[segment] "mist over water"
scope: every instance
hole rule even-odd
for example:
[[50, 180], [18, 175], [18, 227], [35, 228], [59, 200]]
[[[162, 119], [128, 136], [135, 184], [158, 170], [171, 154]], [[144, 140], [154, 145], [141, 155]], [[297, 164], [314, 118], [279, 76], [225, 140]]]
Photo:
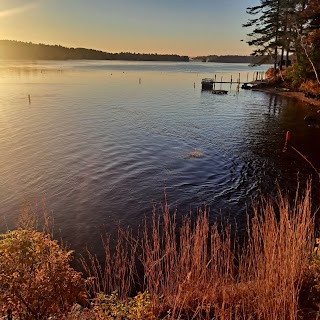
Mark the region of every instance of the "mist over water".
[[[253, 69], [241, 64], [144, 62], [82, 61], [53, 62], [47, 61], [33, 62], [1, 61], [0, 68], [0, 203], [1, 232], [14, 226], [25, 197], [39, 200], [45, 194], [47, 208], [54, 218], [56, 233], [69, 243], [72, 249], [83, 252], [85, 246], [98, 247], [100, 243], [100, 234], [106, 231], [114, 235], [118, 224], [137, 228], [145, 215], [151, 216], [153, 206], [163, 202], [165, 190], [171, 209], [178, 209], [178, 217], [205, 205], [210, 208], [211, 219], [225, 214], [240, 222], [240, 228], [245, 218], [246, 208], [260, 192], [275, 193], [278, 185], [292, 193], [296, 186], [298, 172], [302, 180], [313, 174], [313, 169], [293, 152], [282, 153], [286, 131], [291, 130], [292, 144], [320, 169], [320, 129], [316, 126], [308, 126], [303, 119], [314, 108], [299, 101], [269, 94], [241, 90], [237, 95], [235, 84], [227, 96], [221, 96], [201, 91], [201, 79], [205, 77], [222, 76], [224, 80], [237, 79], [239, 72], [242, 80], [251, 79], [254, 71], [265, 71], [267, 67]], [[230, 90], [230, 85], [226, 84], [221, 88]], [[32, 98], [29, 105], [28, 94]]]

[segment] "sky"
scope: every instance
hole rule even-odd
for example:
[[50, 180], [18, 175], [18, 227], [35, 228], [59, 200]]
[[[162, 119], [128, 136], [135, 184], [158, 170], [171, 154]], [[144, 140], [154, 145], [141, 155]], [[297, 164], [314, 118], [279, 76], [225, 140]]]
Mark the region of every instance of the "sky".
[[246, 35], [250, 30], [241, 27], [249, 18], [245, 8], [259, 4], [259, 0], [0, 0], [0, 39], [16, 40], [36, 43], [57, 44], [64, 46], [90, 48], [111, 52], [123, 52], [175, 54], [193, 56], [214, 54], [219, 55], [237, 54], [242, 55], [250, 54], [253, 50], [246, 43]]

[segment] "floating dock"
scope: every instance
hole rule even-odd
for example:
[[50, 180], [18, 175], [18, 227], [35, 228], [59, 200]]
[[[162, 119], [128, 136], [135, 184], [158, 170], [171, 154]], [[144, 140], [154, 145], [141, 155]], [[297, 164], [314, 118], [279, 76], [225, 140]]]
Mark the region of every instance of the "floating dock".
[[202, 79], [201, 84], [202, 86], [202, 90], [211, 90], [213, 89], [213, 85], [214, 81], [213, 79], [205, 78], [206, 79]]
[[225, 90], [212, 90], [213, 95], [214, 94], [218, 94], [221, 95], [226, 94], [229, 92]]

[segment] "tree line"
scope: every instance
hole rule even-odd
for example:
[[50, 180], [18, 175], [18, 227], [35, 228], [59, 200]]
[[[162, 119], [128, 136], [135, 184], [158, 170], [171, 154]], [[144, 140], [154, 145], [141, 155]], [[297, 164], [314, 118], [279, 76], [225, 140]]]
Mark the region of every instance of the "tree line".
[[265, 56], [262, 62], [261, 57], [250, 56], [230, 55], [220, 55], [222, 56], [214, 55], [210, 55], [208, 56], [198, 56], [193, 59], [193, 60], [197, 61], [208, 62], [229, 63], [246, 63], [252, 65], [253, 65], [264, 62], [263, 63], [271, 64], [273, 61], [270, 56]]
[[9, 40], [0, 40], [0, 59], [11, 59], [40, 60], [79, 60], [83, 59], [88, 60], [119, 60], [142, 61], [189, 61], [188, 56], [181, 56], [173, 54], [155, 54], [133, 53], [126, 52], [116, 53], [111, 53], [92, 49], [80, 48], [69, 48], [58, 45], [35, 44], [30, 42], [24, 42]]
[[242, 27], [250, 27], [252, 31], [247, 34], [248, 38], [247, 43], [255, 48], [252, 54], [253, 56], [263, 58], [267, 56], [272, 58], [274, 65], [274, 73], [290, 65], [290, 59], [289, 57], [292, 53], [294, 57], [294, 71], [292, 75], [296, 82], [301, 82], [308, 78], [312, 78], [317, 81], [319, 85], [320, 53], [320, 0], [259, 0], [259, 5], [247, 8], [247, 13], [252, 17]]

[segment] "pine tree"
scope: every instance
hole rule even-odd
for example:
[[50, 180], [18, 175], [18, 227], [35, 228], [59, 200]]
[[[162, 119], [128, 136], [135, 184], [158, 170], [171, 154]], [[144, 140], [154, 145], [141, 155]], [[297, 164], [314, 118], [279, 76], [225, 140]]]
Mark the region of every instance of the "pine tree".
[[305, 73], [308, 77], [308, 72], [313, 72], [319, 87], [320, 85], [320, 78], [319, 74], [320, 68], [320, 4], [319, 0], [309, 0], [303, 8], [300, 13], [300, 21], [302, 21], [301, 27], [298, 32], [298, 37], [301, 42], [297, 44], [303, 49], [298, 52], [300, 61], [308, 62], [304, 66]]
[[282, 5], [283, 0], [260, 0], [260, 5], [252, 7], [247, 8], [247, 13], [253, 16], [257, 16], [258, 17], [249, 20], [243, 27], [253, 27], [253, 31], [248, 34], [249, 40], [246, 42], [251, 46], [258, 47], [253, 51], [252, 55], [257, 56], [263, 56], [268, 55], [273, 56], [274, 64], [274, 70], [276, 70], [277, 65], [279, 40], [281, 28], [281, 23], [280, 21]]

